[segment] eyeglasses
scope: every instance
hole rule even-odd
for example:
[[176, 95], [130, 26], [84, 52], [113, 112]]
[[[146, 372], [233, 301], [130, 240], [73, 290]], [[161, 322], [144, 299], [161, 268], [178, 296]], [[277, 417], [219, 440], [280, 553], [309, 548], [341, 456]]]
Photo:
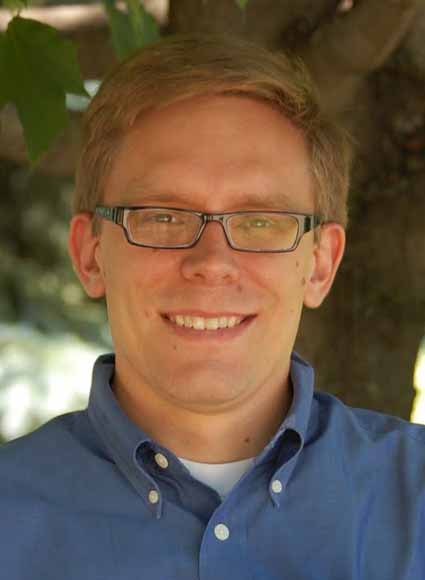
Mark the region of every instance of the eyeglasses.
[[279, 211], [243, 211], [220, 213], [207, 213], [176, 208], [147, 206], [128, 207], [122, 206], [96, 206], [95, 214], [122, 227], [129, 243], [136, 246], [167, 249], [183, 249], [193, 247], [199, 240], [208, 222], [215, 221], [222, 225], [228, 245], [235, 250], [249, 252], [291, 252], [297, 248], [303, 235], [317, 227], [321, 222], [317, 215]]

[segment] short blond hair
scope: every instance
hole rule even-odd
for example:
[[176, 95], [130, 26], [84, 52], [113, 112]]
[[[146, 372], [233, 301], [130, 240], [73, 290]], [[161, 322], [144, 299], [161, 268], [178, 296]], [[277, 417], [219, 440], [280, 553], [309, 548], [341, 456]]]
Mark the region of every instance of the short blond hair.
[[307, 144], [311, 160], [311, 169], [315, 186], [315, 211], [323, 221], [333, 221], [347, 226], [347, 201], [352, 150], [350, 139], [345, 130], [326, 115], [320, 106], [316, 90], [306, 69], [299, 59], [277, 52], [272, 52], [262, 47], [244, 40], [220, 35], [192, 35], [165, 38], [140, 50], [123, 61], [108, 75], [84, 115], [82, 149], [77, 168], [73, 213], [94, 211], [96, 205], [102, 202], [104, 184], [112, 165], [115, 153], [124, 135], [133, 127], [140, 115], [150, 110], [159, 109], [183, 99], [208, 95], [237, 95], [258, 99], [273, 106], [302, 131]]

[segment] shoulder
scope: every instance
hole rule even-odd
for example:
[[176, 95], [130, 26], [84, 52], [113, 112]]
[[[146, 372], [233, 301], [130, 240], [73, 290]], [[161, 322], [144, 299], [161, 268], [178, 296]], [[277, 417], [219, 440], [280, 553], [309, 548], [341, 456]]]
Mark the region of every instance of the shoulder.
[[88, 417], [86, 411], [76, 411], [59, 416], [49, 421], [31, 433], [8, 442], [0, 447], [0, 471], [3, 475], [0, 479], [0, 488], [1, 494], [12, 493], [20, 488], [42, 488], [55, 482], [59, 484], [71, 478], [73, 474], [86, 464], [92, 463], [96, 455], [101, 455], [100, 451], [97, 447], [88, 423]]
[[320, 442], [327, 450], [332, 449], [346, 467], [347, 471], [353, 472], [357, 470], [379, 473], [383, 477], [415, 479], [417, 486], [423, 488], [425, 484], [425, 426], [413, 423], [398, 417], [366, 409], [350, 407], [333, 395], [317, 391], [314, 396], [314, 404], [316, 420], [312, 426], [312, 439]]
[[319, 406], [319, 411], [322, 418], [332, 426], [346, 426], [349, 432], [357, 431], [362, 432], [367, 439], [371, 441], [377, 441], [386, 437], [394, 438], [401, 437], [415, 442], [420, 446], [425, 444], [425, 425], [415, 424], [399, 417], [390, 415], [380, 412], [367, 409], [348, 406], [335, 396], [324, 392], [316, 392], [314, 397]]
[[21, 459], [30, 458], [33, 452], [37, 449], [43, 448], [44, 451], [51, 451], [57, 449], [60, 444], [69, 443], [75, 439], [75, 428], [84, 413], [83, 411], [77, 411], [58, 416], [50, 420], [33, 431], [27, 434], [7, 442], [0, 446], [0, 461], [11, 461]]

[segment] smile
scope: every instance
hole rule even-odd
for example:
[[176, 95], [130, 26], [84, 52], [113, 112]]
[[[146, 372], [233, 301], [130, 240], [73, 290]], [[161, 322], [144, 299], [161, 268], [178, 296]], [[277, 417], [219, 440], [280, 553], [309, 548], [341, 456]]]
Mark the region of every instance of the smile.
[[175, 335], [187, 340], [200, 344], [205, 342], [214, 343], [227, 342], [236, 339], [244, 334], [249, 328], [256, 318], [256, 315], [242, 316], [237, 317], [233, 316], [225, 317], [206, 318], [198, 316], [180, 315], [166, 315], [161, 316], [171, 332]]
[[238, 317], [234, 316], [228, 317], [204, 318], [199, 316], [175, 315], [177, 316], [170, 315], [168, 319], [179, 326], [179, 327], [192, 328], [196, 330], [215, 330], [227, 328], [232, 328], [240, 324], [244, 319], [244, 317]]

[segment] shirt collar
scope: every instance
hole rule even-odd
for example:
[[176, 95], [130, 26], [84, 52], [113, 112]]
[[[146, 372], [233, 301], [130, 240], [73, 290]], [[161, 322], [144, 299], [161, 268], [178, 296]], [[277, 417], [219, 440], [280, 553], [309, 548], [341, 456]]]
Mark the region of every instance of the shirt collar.
[[96, 361], [93, 369], [92, 382], [88, 406], [88, 415], [100, 439], [103, 443], [107, 453], [136, 491], [143, 499], [147, 507], [158, 519], [161, 515], [162, 509], [162, 499], [155, 506], [147, 500], [149, 491], [158, 488], [156, 484], [143, 468], [138, 460], [139, 449], [144, 445], [152, 442], [151, 438], [138, 426], [131, 420], [120, 406], [113, 392], [111, 385], [115, 367], [115, 355], [107, 354], [99, 357]]
[[[154, 481], [143, 469], [137, 459], [138, 451], [143, 444], [156, 444], [139, 426], [130, 419], [118, 403], [111, 386], [114, 370], [115, 358], [113, 354], [99, 356], [94, 366], [88, 409], [88, 415], [98, 435], [103, 442], [108, 453], [136, 490], [145, 500], [149, 509], [159, 517], [162, 509], [162, 502], [154, 506], [146, 500], [148, 490], [157, 487]], [[280, 505], [279, 496], [272, 491], [271, 485], [274, 479], [279, 479], [283, 486], [287, 485], [305, 440], [310, 417], [314, 388], [314, 372], [311, 366], [300, 357], [297, 353], [293, 352], [291, 356], [290, 376], [293, 389], [293, 398], [288, 414], [269, 443], [255, 459], [257, 465], [274, 451], [278, 450], [277, 468], [270, 483], [270, 494], [276, 506]]]
[[260, 458], [270, 450], [276, 447], [285, 432], [289, 430], [293, 430], [298, 434], [303, 446], [309, 421], [314, 389], [314, 372], [311, 366], [306, 362], [294, 351], [291, 356], [290, 377], [293, 389], [293, 395], [291, 404], [288, 413], [277, 431], [269, 443], [264, 449], [257, 459]]
[[255, 459], [256, 465], [271, 456], [275, 457], [276, 468], [269, 482], [269, 491], [271, 499], [276, 507], [280, 507], [282, 493], [276, 494], [273, 489], [273, 482], [278, 479], [284, 490], [288, 484], [306, 440], [306, 435], [310, 420], [314, 388], [314, 372], [312, 367], [294, 351], [291, 356], [290, 376], [293, 392], [292, 401], [288, 412], [282, 423], [269, 443]]

